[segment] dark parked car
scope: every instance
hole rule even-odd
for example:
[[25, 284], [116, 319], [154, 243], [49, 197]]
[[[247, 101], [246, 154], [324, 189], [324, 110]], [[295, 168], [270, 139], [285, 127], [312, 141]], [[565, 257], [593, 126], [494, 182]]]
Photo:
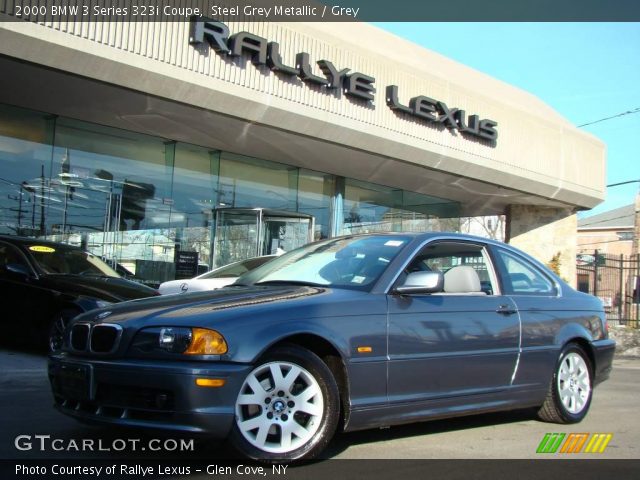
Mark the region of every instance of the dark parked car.
[[338, 428], [349, 431], [481, 412], [536, 407], [541, 420], [563, 423], [579, 422], [588, 411], [595, 385], [609, 377], [615, 345], [608, 337], [602, 303], [596, 298], [574, 290], [540, 263], [525, 254], [499, 242], [457, 234], [402, 234], [346, 236], [314, 243], [288, 253], [240, 277], [235, 284], [216, 291], [155, 298], [111, 306], [78, 317], [66, 331], [64, 352], [50, 357], [49, 374], [57, 409], [81, 421], [207, 433], [219, 437], [229, 437], [243, 455], [265, 461], [287, 461], [318, 456]]
[[[4, 306], [15, 312], [20, 312], [20, 320], [6, 318], [3, 326], [5, 338], [46, 347], [53, 351], [59, 350], [62, 344], [62, 334], [69, 320], [79, 314], [96, 308], [108, 306], [115, 302], [158, 295], [157, 291], [143, 285], [123, 279], [99, 258], [79, 248], [60, 243], [13, 236], [0, 236], [0, 290], [4, 299]], [[7, 334], [9, 328], [14, 330], [12, 337]]]

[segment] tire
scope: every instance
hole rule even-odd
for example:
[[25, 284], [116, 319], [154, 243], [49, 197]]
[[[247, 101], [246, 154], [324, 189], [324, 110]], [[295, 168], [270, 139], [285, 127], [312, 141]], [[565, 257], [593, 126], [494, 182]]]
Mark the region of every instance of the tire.
[[55, 314], [50, 321], [46, 330], [46, 340], [43, 342], [46, 346], [48, 353], [54, 353], [60, 351], [62, 348], [64, 336], [63, 338], [64, 331], [70, 320], [81, 313], [78, 309], [63, 309]]
[[230, 438], [231, 442], [240, 453], [252, 459], [265, 462], [288, 462], [316, 457], [328, 444], [333, 436], [338, 424], [340, 409], [338, 388], [335, 379], [326, 364], [315, 354], [298, 346], [286, 345], [275, 349], [267, 353], [245, 379], [237, 397], [235, 405], [236, 416]]
[[583, 348], [574, 343], [569, 343], [563, 349], [558, 359], [546, 399], [538, 412], [538, 417], [544, 421], [563, 424], [578, 423], [585, 417], [589, 409], [593, 392], [593, 368], [590, 360]]

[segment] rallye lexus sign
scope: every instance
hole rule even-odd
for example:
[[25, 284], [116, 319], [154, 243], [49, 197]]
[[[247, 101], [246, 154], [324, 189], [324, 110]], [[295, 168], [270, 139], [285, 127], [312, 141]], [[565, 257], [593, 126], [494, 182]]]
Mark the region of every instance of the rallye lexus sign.
[[[286, 65], [283, 61], [278, 43], [244, 31], [232, 34], [226, 24], [215, 20], [205, 19], [195, 16], [190, 20], [189, 44], [197, 46], [206, 42], [217, 54], [235, 57], [247, 54], [255, 66], [265, 65], [272, 71], [287, 76], [297, 77], [304, 83], [326, 88], [329, 91], [341, 88], [346, 96], [372, 103], [376, 97], [375, 78], [360, 72], [353, 72], [348, 68], [339, 69], [329, 60], [318, 60], [316, 63], [324, 76], [315, 75], [312, 70], [310, 55], [305, 52], [297, 53], [295, 66]], [[397, 113], [411, 116], [432, 123], [442, 125], [450, 130], [456, 130], [464, 134], [494, 142], [498, 139], [497, 122], [487, 119], [481, 119], [479, 115], [467, 115], [464, 110], [447, 106], [444, 102], [422, 95], [411, 98], [406, 106], [400, 102], [397, 85], [388, 85], [386, 89], [386, 105]]]

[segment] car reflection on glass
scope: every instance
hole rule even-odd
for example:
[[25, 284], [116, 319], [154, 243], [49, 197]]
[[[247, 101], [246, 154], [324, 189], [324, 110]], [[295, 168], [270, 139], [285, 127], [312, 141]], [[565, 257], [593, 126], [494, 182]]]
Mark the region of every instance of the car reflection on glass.
[[467, 414], [534, 407], [540, 420], [558, 423], [577, 423], [587, 415], [595, 386], [609, 377], [616, 342], [609, 339], [601, 300], [573, 289], [537, 260], [503, 243], [466, 235], [442, 233], [349, 235], [310, 244], [278, 257], [239, 278], [234, 284], [215, 291], [160, 297], [115, 305], [79, 316], [66, 330], [64, 351], [49, 358], [49, 375], [57, 410], [82, 421], [205, 433], [213, 437], [228, 438], [244, 456], [267, 462], [287, 462], [319, 456], [337, 430], [350, 431]]
[[69, 320], [79, 314], [95, 308], [108, 306], [113, 303], [158, 295], [157, 291], [141, 284], [123, 279], [110, 267], [98, 257], [77, 247], [38, 239], [1, 235], [0, 240], [0, 289], [11, 311], [20, 311], [20, 321], [10, 320], [4, 322], [4, 339], [15, 343], [28, 344], [53, 351], [59, 350], [62, 345], [62, 334]]
[[251, 258], [236, 262], [223, 266], [202, 274], [191, 279], [173, 280], [161, 283], [158, 289], [159, 293], [163, 295], [214, 290], [229, 285], [235, 282], [238, 277], [262, 265], [277, 256], [275, 255], [269, 255]]

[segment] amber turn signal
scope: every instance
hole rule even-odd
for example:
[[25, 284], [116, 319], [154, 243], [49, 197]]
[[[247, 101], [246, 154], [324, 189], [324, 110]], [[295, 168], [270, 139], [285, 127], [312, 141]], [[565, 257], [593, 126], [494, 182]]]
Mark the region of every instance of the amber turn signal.
[[226, 382], [224, 379], [206, 378], [197, 378], [196, 380], [196, 384], [197, 386], [206, 387], [220, 387], [224, 386]]
[[357, 349], [358, 353], [371, 353], [372, 351], [372, 347], [368, 346], [358, 346]]
[[192, 328], [192, 339], [190, 345], [184, 353], [190, 355], [218, 355], [226, 353], [228, 349], [226, 342], [223, 336], [215, 330], [211, 330], [199, 328]]

